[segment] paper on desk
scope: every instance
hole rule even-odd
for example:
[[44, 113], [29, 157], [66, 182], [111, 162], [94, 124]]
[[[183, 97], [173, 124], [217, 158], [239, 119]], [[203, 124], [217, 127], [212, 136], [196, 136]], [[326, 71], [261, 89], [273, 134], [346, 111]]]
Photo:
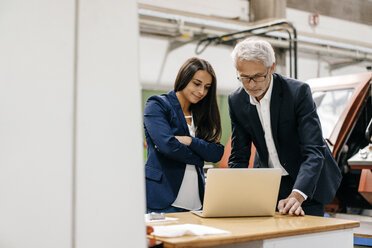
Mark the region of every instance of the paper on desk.
[[150, 220], [149, 215], [150, 214], [145, 214], [145, 222], [148, 223], [159, 223], [173, 221], [178, 221], [178, 218], [169, 217], [165, 217], [165, 219], [154, 220]]
[[214, 234], [230, 234], [230, 232], [228, 231], [202, 225], [192, 224], [181, 224], [179, 225], [155, 226], [153, 226], [154, 230], [155, 231], [151, 234], [153, 235], [163, 237], [177, 237], [185, 235], [198, 235], [198, 236]]

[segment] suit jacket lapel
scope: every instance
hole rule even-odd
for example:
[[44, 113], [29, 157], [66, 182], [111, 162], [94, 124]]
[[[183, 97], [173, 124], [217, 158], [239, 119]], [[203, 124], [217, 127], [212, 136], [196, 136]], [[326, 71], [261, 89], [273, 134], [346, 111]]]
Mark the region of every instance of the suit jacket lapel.
[[278, 153], [278, 136], [277, 134], [278, 130], [279, 118], [280, 108], [282, 100], [282, 91], [280, 79], [279, 80], [275, 74], [273, 76], [273, 86], [271, 99], [270, 104], [270, 112], [271, 124], [272, 134], [275, 145], [277, 151]]
[[262, 140], [261, 136], [262, 137], [264, 138], [264, 133], [261, 122], [259, 118], [256, 106], [250, 104], [250, 112], [249, 116], [250, 116], [253, 129], [254, 131], [255, 129], [255, 136], [259, 138], [256, 140]]
[[169, 94], [170, 97], [169, 98], [172, 105], [176, 113], [178, 118], [182, 124], [182, 126], [186, 134], [190, 136], [189, 131], [186, 120], [185, 119], [182, 109], [175, 92], [173, 91], [172, 90]]
[[263, 130], [258, 114], [256, 106], [250, 103], [250, 99], [249, 95], [245, 92], [244, 91], [245, 98], [246, 96], [245, 102], [247, 107], [245, 116], [247, 116], [249, 122], [250, 122], [252, 127], [254, 131], [254, 136], [258, 138], [256, 139], [259, 140], [258, 137], [263, 137], [264, 133]]
[[260, 154], [260, 161], [265, 165], [263, 166], [267, 166], [268, 162], [268, 153], [264, 136], [264, 133], [261, 122], [259, 118], [256, 106], [252, 105], [250, 102], [249, 95], [247, 99], [248, 109], [248, 115], [247, 115], [251, 124], [253, 132], [253, 139], [256, 141], [255, 144], [257, 150]]

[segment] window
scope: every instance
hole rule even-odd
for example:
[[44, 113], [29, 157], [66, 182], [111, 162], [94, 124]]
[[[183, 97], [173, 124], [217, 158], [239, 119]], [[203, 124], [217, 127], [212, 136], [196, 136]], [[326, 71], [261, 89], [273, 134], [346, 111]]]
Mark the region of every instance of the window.
[[329, 138], [335, 126], [338, 121], [340, 116], [344, 110], [353, 92], [354, 88], [348, 88], [350, 89], [334, 90], [314, 92], [313, 94], [313, 98], [317, 107], [317, 111], [322, 125], [323, 137]]

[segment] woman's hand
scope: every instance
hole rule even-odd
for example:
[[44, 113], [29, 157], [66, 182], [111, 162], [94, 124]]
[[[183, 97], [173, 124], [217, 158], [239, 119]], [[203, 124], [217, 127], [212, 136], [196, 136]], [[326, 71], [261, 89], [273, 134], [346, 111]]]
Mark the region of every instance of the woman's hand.
[[181, 143], [187, 146], [189, 146], [191, 144], [192, 140], [193, 139], [189, 136], [175, 136], [176, 139]]

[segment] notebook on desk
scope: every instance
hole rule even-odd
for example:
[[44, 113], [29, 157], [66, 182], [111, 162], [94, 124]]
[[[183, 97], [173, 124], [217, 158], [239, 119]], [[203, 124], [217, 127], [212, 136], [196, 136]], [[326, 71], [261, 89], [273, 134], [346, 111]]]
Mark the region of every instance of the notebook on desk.
[[202, 217], [227, 217], [250, 216], [274, 216], [282, 172], [281, 169], [275, 168], [220, 168], [218, 169], [209, 169], [207, 173], [207, 178], [203, 206], [203, 210], [191, 212]]

